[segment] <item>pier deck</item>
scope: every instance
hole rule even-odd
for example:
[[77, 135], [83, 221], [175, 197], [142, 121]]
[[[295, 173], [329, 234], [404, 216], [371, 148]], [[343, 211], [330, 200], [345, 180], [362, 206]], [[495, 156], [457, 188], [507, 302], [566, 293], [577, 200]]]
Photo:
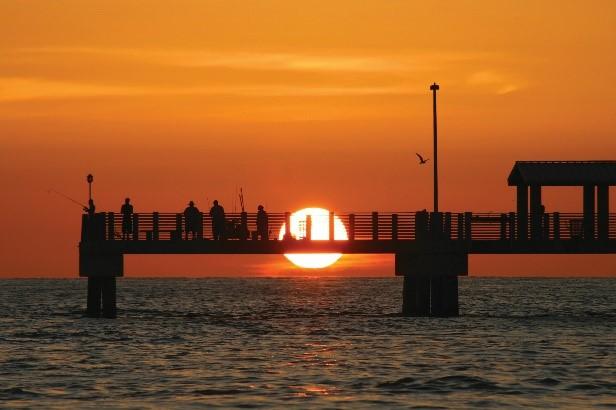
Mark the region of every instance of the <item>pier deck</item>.
[[[194, 209], [189, 225], [183, 213], [132, 213], [127, 225], [120, 215], [110, 212], [83, 216], [80, 249], [80, 275], [89, 278], [88, 313], [92, 316], [102, 316], [115, 317], [115, 278], [124, 275], [123, 255], [128, 254], [278, 254], [301, 253], [395, 254], [395, 274], [404, 277], [402, 313], [411, 316], [458, 316], [458, 276], [468, 275], [468, 254], [603, 254], [616, 253], [616, 214], [609, 214], [609, 187], [616, 185], [616, 161], [517, 161], [508, 179], [508, 185], [516, 187], [516, 211], [499, 213], [453, 212], [379, 212], [335, 213], [307, 216], [301, 222], [289, 212], [268, 214], [269, 238], [257, 240], [257, 214], [244, 212], [225, 215], [225, 240], [213, 240], [211, 217]], [[583, 213], [546, 212], [542, 199], [542, 186], [576, 186], [582, 188]], [[188, 225], [193, 228], [187, 236]]]
[[[120, 239], [121, 221], [114, 213], [101, 213], [96, 215], [98, 227], [97, 234], [88, 238], [89, 233], [84, 230], [81, 245], [124, 254], [270, 254], [332, 252], [350, 254], [368, 254], [412, 252], [462, 252], [472, 254], [517, 254], [540, 253], [553, 254], [616, 253], [616, 214], [609, 214], [608, 226], [603, 237], [593, 233], [600, 230], [595, 228], [591, 236], [586, 235], [583, 214], [571, 213], [552, 213], [540, 215], [542, 235], [521, 237], [517, 230], [518, 222], [517, 213], [431, 213], [421, 212], [387, 212], [333, 214], [344, 224], [349, 240], [319, 240], [303, 237], [297, 238], [279, 239], [285, 232], [285, 220], [290, 213], [275, 213], [270, 215], [271, 238], [267, 240], [235, 239], [216, 241], [207, 233], [211, 231], [211, 221], [208, 215], [203, 215], [201, 228], [196, 239], [184, 239], [185, 222], [181, 213], [142, 213], [133, 215], [135, 222], [129, 241]], [[244, 229], [248, 232], [256, 230], [256, 214], [228, 214], [228, 220], [245, 221]], [[529, 224], [536, 219], [533, 215], [528, 215]], [[88, 217], [84, 215], [84, 225]]]

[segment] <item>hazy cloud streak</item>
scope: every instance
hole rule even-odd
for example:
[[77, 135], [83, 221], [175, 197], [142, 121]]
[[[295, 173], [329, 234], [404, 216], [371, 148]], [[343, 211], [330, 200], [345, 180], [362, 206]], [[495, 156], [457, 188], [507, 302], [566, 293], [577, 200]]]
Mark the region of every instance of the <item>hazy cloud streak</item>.
[[467, 83], [472, 86], [485, 86], [494, 89], [495, 93], [501, 95], [510, 93], [519, 90], [523, 85], [522, 83], [502, 74], [489, 70], [485, 70], [476, 72], [469, 76]]
[[273, 86], [269, 85], [257, 86], [236, 86], [232, 85], [207, 87], [141, 87], [108, 85], [72, 82], [52, 81], [33, 78], [0, 78], [0, 102], [4, 102], [46, 99], [70, 99], [94, 97], [115, 97], [181, 95], [200, 95], [250, 97], [293, 97], [297, 96], [314, 97], [359, 96], [398, 95], [411, 95], [423, 92], [422, 87], [356, 87], [352, 86], [338, 87], [296, 86]]
[[[419, 95], [425, 92], [425, 78], [442, 73], [453, 65], [464, 63], [476, 66], [484, 59], [497, 57], [484, 53], [460, 52], [429, 53], [420, 52], [392, 55], [361, 56], [353, 55], [330, 55], [275, 53], [222, 52], [191, 50], [167, 50], [69, 47], [18, 48], [6, 54], [5, 64], [13, 58], [16, 62], [25, 57], [29, 62], [38, 61], [42, 65], [54, 65], [46, 59], [46, 55], [63, 56], [62, 61], [70, 59], [75, 65], [91, 56], [107, 58], [117, 63], [119, 71], [126, 62], [133, 61], [154, 65], [192, 68], [199, 67], [206, 69], [221, 68], [250, 71], [266, 70], [270, 71], [371, 74], [377, 72], [382, 78], [378, 85], [373, 77], [365, 82], [356, 77], [351, 85], [346, 81], [342, 84], [297, 83], [263, 84], [256, 78], [253, 84], [237, 84], [230, 81], [207, 85], [163, 85], [165, 78], [162, 74], [159, 81], [138, 85], [123, 85], [113, 80], [76, 81], [53, 78], [52, 73], [45, 76], [10, 76], [0, 77], [0, 102], [45, 99], [69, 99], [93, 97], [161, 95], [213, 95], [247, 97], [307, 97]], [[507, 94], [520, 88], [520, 84], [493, 70], [476, 71], [467, 78], [461, 77], [458, 83], [498, 94]], [[456, 80], [450, 78], [449, 85], [454, 84]], [[394, 84], [387, 80], [395, 76]]]
[[187, 67], [199, 67], [259, 70], [276, 70], [318, 72], [338, 72], [401, 72], [435, 70], [444, 65], [496, 57], [492, 54], [475, 52], [413, 52], [388, 55], [374, 55], [369, 57], [362, 55], [302, 54], [271, 52], [249, 52], [186, 50], [137, 49], [70, 47], [46, 47], [44, 48], [28, 48], [16, 49], [17, 53], [36, 54], [62, 54], [103, 55], [112, 57], [145, 61], [157, 64]]

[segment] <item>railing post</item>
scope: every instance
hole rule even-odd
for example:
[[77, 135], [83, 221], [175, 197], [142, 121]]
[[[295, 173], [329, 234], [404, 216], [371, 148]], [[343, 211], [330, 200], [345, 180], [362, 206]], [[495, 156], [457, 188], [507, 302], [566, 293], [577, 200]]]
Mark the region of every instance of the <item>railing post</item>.
[[334, 212], [330, 210], [328, 224], [329, 240], [332, 241], [335, 239], [334, 217]]
[[541, 185], [533, 184], [530, 187], [530, 213], [531, 239], [536, 240], [541, 239], [543, 231], [542, 229], [543, 213], [542, 200]]
[[283, 239], [286, 240], [290, 240], [291, 238], [291, 214], [290, 212], [286, 212], [284, 213], [285, 219], [285, 230]]
[[379, 230], [378, 216], [378, 212], [372, 212], [372, 240], [378, 240], [379, 236], [378, 230]]
[[107, 239], [110, 240], [115, 240], [115, 217], [114, 212], [108, 212], [107, 215], [108, 215], [107, 222], [107, 227], [108, 235]]
[[608, 240], [609, 238], [609, 186], [605, 185], [599, 185], [597, 188], [597, 235], [598, 239], [603, 240]]
[[92, 235], [92, 239], [98, 241], [102, 241], [106, 240], [107, 236], [107, 228], [106, 224], [107, 222], [106, 218], [107, 218], [105, 211], [100, 213], [96, 213], [90, 220], [91, 225], [92, 223], [92, 229], [91, 233]]
[[306, 218], [306, 223], [305, 227], [306, 231], [306, 239], [308, 240], [312, 240], [312, 217], [311, 215], [307, 215]]
[[90, 227], [89, 218], [87, 214], [82, 214], [81, 223], [81, 240], [82, 242], [86, 242], [90, 239], [89, 237]]
[[398, 238], [398, 214], [392, 214], [391, 217], [391, 232], [392, 240], [397, 240]]
[[505, 213], [501, 213], [500, 218], [500, 240], [506, 240], [507, 219], [507, 214]]
[[560, 240], [561, 233], [560, 232], [560, 215], [558, 212], [554, 212], [553, 215], [553, 229], [554, 237], [553, 239], [557, 241]]
[[[241, 238], [239, 239], [246, 240], [247, 240], [249, 236], [248, 223], [248, 216], [247, 212], [243, 211], [240, 215], [241, 236]], [[202, 228], [203, 224], [201, 224]]]
[[133, 214], [133, 237], [132, 239], [136, 241], [139, 240], [139, 214]]
[[542, 227], [542, 239], [545, 240], [549, 240], [550, 238], [550, 223], [549, 216], [548, 212], [543, 214]]
[[354, 240], [355, 238], [355, 214], [350, 214], [349, 217], [349, 240]]
[[441, 240], [443, 237], [443, 212], [429, 212], [429, 228], [430, 236], [432, 240]]
[[514, 212], [509, 212], [509, 217], [508, 215], [509, 223], [509, 239], [511, 240], [515, 240], [516, 219], [516, 213]]
[[182, 238], [182, 214], [178, 213], [177, 215], [176, 213], [176, 224], [175, 237], [172, 237], [172, 239], [177, 240], [181, 240]]
[[462, 213], [458, 213], [457, 216], [457, 239], [461, 241], [464, 237], [464, 214]]
[[153, 226], [152, 239], [155, 240], [159, 240], [159, 212], [153, 212]]
[[415, 240], [424, 240], [428, 239], [429, 233], [429, 215], [427, 211], [419, 211], [415, 213]]
[[444, 216], [444, 224], [443, 229], [445, 237], [445, 239], [451, 239], [452, 221], [452, 217], [451, 212], [446, 212]]
[[197, 230], [197, 238], [201, 240], [204, 236], [204, 221], [205, 216], [203, 212], [199, 212], [199, 220]]
[[464, 215], [464, 223], [465, 235], [464, 233], [465, 240], [470, 241], [472, 240], [472, 212], [465, 212]]

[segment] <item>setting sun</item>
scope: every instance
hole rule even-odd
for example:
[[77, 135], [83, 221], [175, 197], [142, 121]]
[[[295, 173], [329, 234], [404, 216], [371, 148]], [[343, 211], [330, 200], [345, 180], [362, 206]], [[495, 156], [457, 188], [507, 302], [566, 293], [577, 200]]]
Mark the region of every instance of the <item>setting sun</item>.
[[[310, 216], [312, 221], [311, 240], [329, 240], [329, 211], [322, 208], [305, 208], [296, 212], [291, 215], [290, 230], [291, 236], [296, 239], [304, 239], [308, 236], [307, 227], [307, 216]], [[318, 254], [285, 254], [286, 258], [296, 265], [303, 268], [323, 268], [332, 265], [343, 255], [339, 253], [320, 253]], [[336, 216], [334, 216], [334, 240], [348, 240], [347, 230], [341, 220]], [[285, 234], [286, 224], [282, 224], [278, 239], [282, 240]]]

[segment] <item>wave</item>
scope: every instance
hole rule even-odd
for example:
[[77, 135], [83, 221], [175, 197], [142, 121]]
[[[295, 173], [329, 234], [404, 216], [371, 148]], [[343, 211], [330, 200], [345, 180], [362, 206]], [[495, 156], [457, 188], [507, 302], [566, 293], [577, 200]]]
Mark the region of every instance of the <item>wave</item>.
[[0, 398], [6, 400], [14, 399], [33, 398], [40, 396], [39, 394], [19, 387], [12, 387], [10, 388], [0, 389]]
[[235, 389], [198, 389], [200, 390], [195, 390], [190, 393], [192, 393], [196, 395], [211, 396], [216, 395], [235, 395], [244, 393], [248, 392], [247, 390]]
[[492, 319], [505, 319], [518, 320], [539, 319], [556, 320], [560, 321], [565, 320], [570, 320], [574, 321], [579, 320], [585, 320], [590, 318], [595, 319], [612, 319], [616, 318], [616, 312], [608, 311], [586, 311], [584, 312], [569, 312], [532, 313], [513, 313], [509, 314], [479, 313], [465, 314], [463, 313], [459, 316], [462, 317]]
[[492, 391], [505, 390], [497, 384], [489, 380], [480, 377], [461, 375], [451, 375], [422, 381], [411, 377], [404, 377], [393, 381], [380, 383], [376, 387], [396, 392], [408, 392], [417, 391], [440, 392], [446, 392], [464, 390], [487, 391]]

